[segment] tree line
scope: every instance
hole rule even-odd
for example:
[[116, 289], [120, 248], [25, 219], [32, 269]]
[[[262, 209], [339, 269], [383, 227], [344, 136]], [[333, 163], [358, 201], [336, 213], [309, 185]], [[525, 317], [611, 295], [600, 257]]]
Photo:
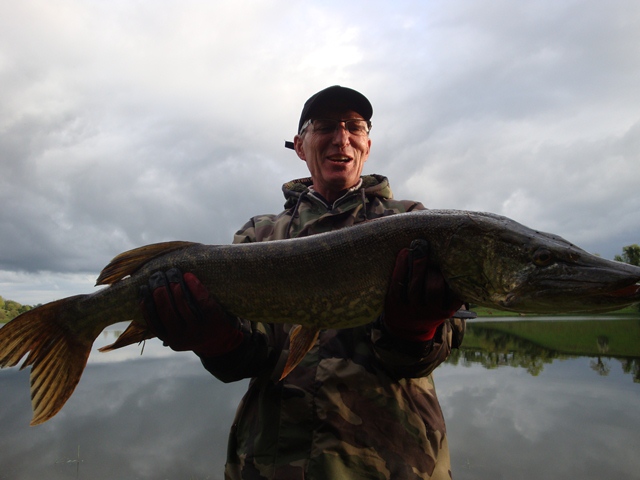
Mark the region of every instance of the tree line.
[[[637, 266], [640, 266], [640, 245], [636, 244], [623, 247], [623, 251], [622, 255], [615, 255], [613, 260], [626, 263]], [[637, 306], [638, 311], [640, 311], [640, 303]]]
[[622, 255], [615, 255], [614, 260], [626, 263], [637, 266], [640, 266], [640, 245], [635, 244], [624, 247]]
[[6, 300], [0, 295], [0, 323], [6, 322], [27, 311], [32, 309], [34, 307], [27, 305], [22, 305], [16, 301], [10, 300]]

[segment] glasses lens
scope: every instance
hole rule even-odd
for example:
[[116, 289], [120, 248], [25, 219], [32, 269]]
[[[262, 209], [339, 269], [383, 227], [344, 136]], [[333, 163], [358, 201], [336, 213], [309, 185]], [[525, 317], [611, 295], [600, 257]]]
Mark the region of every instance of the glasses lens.
[[362, 120], [349, 120], [345, 122], [345, 124], [347, 129], [351, 134], [361, 136], [368, 134], [368, 126], [366, 121]]
[[314, 132], [324, 135], [325, 134], [330, 134], [334, 132], [339, 122], [335, 120], [327, 119], [314, 119], [312, 125], [313, 123]]
[[339, 120], [329, 119], [313, 119], [312, 124], [313, 124], [314, 132], [322, 135], [334, 133], [341, 123], [345, 124], [345, 128], [350, 134], [358, 136], [363, 136], [368, 134], [369, 130], [368, 122], [360, 119]]

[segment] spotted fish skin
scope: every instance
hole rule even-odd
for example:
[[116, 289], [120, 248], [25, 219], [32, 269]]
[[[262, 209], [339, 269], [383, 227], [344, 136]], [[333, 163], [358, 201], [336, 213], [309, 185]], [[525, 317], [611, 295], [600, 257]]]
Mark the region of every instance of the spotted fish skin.
[[138, 305], [140, 288], [153, 272], [174, 267], [195, 274], [229, 313], [257, 322], [297, 324], [301, 326], [301, 356], [316, 330], [355, 327], [372, 321], [381, 314], [388, 285], [398, 252], [416, 239], [426, 239], [430, 247], [430, 257], [439, 267], [451, 289], [464, 301], [483, 306], [522, 313], [598, 312], [617, 309], [640, 301], [640, 268], [594, 256], [557, 236], [533, 230], [505, 217], [487, 213], [453, 210], [421, 210], [380, 218], [331, 232], [287, 240], [231, 245], [205, 245], [188, 242], [169, 242], [144, 246], [118, 255], [99, 275], [97, 285], [108, 285], [93, 294], [74, 296], [46, 304], [24, 313], [0, 329], [0, 367], [14, 366], [26, 355], [22, 368], [31, 366], [32, 424], [42, 423], [56, 414], [73, 392], [84, 369], [93, 342], [104, 328], [114, 323], [131, 320], [130, 327], [111, 345], [100, 350], [107, 351], [154, 337], [143, 321]]

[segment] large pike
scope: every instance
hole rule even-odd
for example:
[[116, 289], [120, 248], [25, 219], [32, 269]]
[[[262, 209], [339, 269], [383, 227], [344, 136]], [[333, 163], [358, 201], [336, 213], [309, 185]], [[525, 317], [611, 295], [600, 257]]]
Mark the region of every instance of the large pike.
[[0, 367], [15, 366], [23, 356], [28, 355], [22, 367], [31, 366], [32, 426], [48, 420], [60, 410], [75, 388], [85, 367], [92, 344], [102, 330], [110, 324], [131, 320], [131, 324], [113, 344], [100, 350], [118, 348], [153, 337], [139, 311], [139, 289], [153, 272], [173, 267], [196, 274], [225, 309], [234, 315], [260, 322], [297, 324], [303, 326], [296, 338], [292, 336], [293, 366], [306, 352], [318, 329], [355, 327], [372, 321], [381, 314], [389, 281], [397, 253], [416, 239], [427, 239], [433, 257], [451, 288], [464, 301], [483, 306], [523, 313], [597, 312], [618, 309], [640, 301], [640, 268], [591, 255], [557, 236], [533, 230], [505, 217], [477, 212], [428, 210], [386, 217], [329, 233], [302, 238], [272, 242], [221, 246], [176, 242], [149, 245], [118, 255], [100, 274], [97, 285], [110, 285], [92, 294], [69, 297], [40, 306], [21, 315], [0, 329]]

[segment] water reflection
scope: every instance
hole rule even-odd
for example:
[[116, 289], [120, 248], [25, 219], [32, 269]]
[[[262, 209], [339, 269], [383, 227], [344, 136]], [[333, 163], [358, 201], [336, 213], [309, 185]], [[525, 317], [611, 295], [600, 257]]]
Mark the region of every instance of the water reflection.
[[35, 427], [28, 427], [31, 416], [27, 371], [12, 369], [0, 370], [0, 480], [31, 479], [89, 479], [93, 480], [134, 479], [222, 479], [222, 466], [225, 460], [227, 436], [236, 407], [246, 388], [246, 383], [223, 385], [204, 370], [195, 356], [189, 353], [179, 354], [161, 346], [158, 340], [147, 341], [141, 357], [141, 347], [129, 347], [117, 352], [101, 354], [96, 349], [113, 341], [122, 329], [122, 325], [116, 325], [98, 339], [83, 376], [75, 392], [59, 414], [45, 424]]
[[[637, 407], [640, 403], [640, 386], [637, 382], [640, 319], [623, 322], [615, 318], [594, 326], [589, 319], [527, 322], [472, 322], [465, 340], [465, 348], [436, 370], [435, 380], [449, 430], [454, 476], [458, 480], [485, 479], [567, 479], [636, 478], [640, 467], [640, 456], [634, 454], [640, 423]], [[79, 387], [59, 415], [39, 427], [27, 427], [31, 416], [28, 388], [28, 372], [15, 369], [0, 369], [0, 480], [33, 479], [222, 479], [227, 435], [237, 403], [247, 387], [245, 383], [225, 385], [210, 377], [192, 354], [177, 354], [151, 340], [143, 347], [131, 347], [107, 354], [93, 353]], [[96, 347], [111, 343], [124, 326], [116, 325], [99, 338]]]
[[449, 364], [468, 366], [472, 364], [479, 364], [489, 369], [501, 366], [522, 367], [531, 375], [538, 376], [546, 366], [557, 360], [565, 360], [570, 358], [589, 357], [591, 370], [602, 376], [608, 375], [616, 364], [636, 383], [640, 383], [640, 318], [627, 318], [611, 317], [607, 318], [559, 317], [554, 318], [544, 317], [533, 320], [523, 320], [516, 318], [506, 318], [496, 321], [477, 321], [469, 322], [462, 349], [453, 351], [448, 361]]

